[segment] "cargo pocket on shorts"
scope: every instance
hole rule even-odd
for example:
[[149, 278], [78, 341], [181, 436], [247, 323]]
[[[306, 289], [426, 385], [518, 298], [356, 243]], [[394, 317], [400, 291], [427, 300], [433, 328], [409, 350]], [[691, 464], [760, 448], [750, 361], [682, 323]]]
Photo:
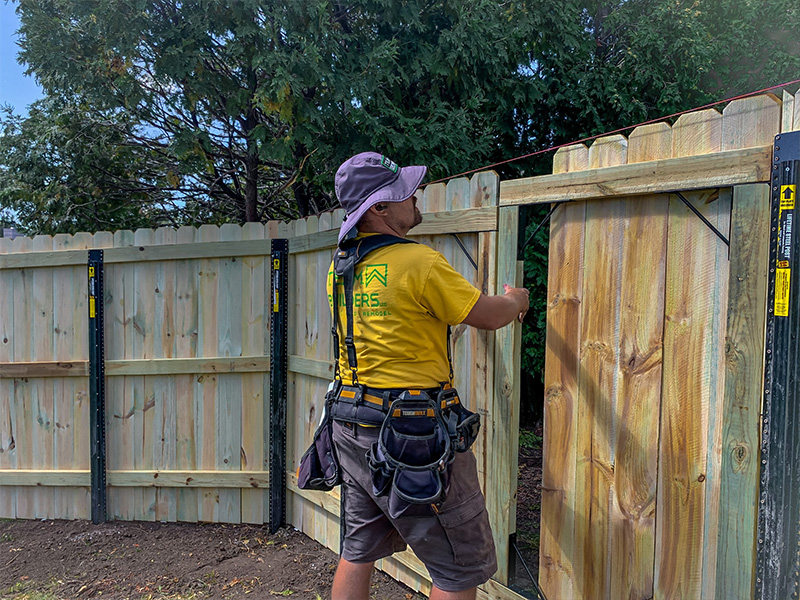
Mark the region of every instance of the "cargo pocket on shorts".
[[488, 562], [494, 560], [494, 546], [484, 500], [481, 493], [477, 492], [464, 501], [437, 513], [438, 520], [445, 532], [453, 553], [455, 563], [460, 566], [474, 566], [479, 569]]

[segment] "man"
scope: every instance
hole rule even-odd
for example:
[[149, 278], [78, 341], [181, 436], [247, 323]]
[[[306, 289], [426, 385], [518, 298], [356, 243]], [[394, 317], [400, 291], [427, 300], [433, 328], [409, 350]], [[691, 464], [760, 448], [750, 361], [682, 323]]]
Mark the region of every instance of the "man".
[[[358, 383], [379, 390], [432, 390], [450, 379], [447, 326], [462, 323], [481, 329], [494, 330], [524, 317], [529, 305], [528, 290], [505, 286], [505, 295], [485, 296], [453, 269], [441, 254], [422, 244], [396, 244], [374, 250], [357, 268], [354, 289], [354, 325]], [[379, 434], [379, 427], [334, 422], [333, 439], [342, 470], [343, 526], [342, 553], [332, 588], [332, 600], [367, 600], [374, 562], [406, 548], [407, 543], [427, 567], [433, 582], [431, 600], [474, 600], [477, 586], [488, 580], [497, 569], [496, 556], [483, 495], [480, 490], [474, 455], [469, 451], [456, 453], [451, 468], [449, 490], [443, 503], [392, 518], [386, 495], [375, 496], [366, 455]], [[403, 239], [422, 219], [415, 196], [427, 170], [424, 166], [401, 167], [376, 152], [364, 152], [342, 163], [335, 177], [336, 194], [347, 214], [339, 234], [339, 244], [353, 237], [362, 238], [372, 234], [389, 234]], [[344, 385], [353, 383], [345, 346], [341, 342], [339, 369]], [[340, 324], [345, 328], [347, 312], [340, 302]], [[329, 276], [328, 293], [333, 298], [332, 280]]]

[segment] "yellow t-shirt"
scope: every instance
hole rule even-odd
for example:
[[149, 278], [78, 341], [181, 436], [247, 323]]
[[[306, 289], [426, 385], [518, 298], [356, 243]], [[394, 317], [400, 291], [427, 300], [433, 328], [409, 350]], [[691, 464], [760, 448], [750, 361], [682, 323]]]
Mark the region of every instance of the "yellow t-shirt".
[[[480, 297], [480, 292], [452, 267], [440, 253], [422, 244], [396, 244], [372, 251], [355, 267], [354, 300], [354, 336], [357, 355], [359, 383], [376, 388], [433, 388], [449, 379], [446, 331], [448, 324], [454, 325], [463, 321]], [[340, 350], [340, 373], [345, 384], [353, 383], [344, 341], [347, 330], [343, 282], [339, 276]], [[330, 266], [327, 285], [328, 299], [332, 307], [333, 264]]]

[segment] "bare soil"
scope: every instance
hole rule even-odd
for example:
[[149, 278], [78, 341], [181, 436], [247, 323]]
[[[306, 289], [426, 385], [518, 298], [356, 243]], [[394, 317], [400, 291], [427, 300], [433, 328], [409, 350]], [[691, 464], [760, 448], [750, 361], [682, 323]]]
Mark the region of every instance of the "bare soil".
[[[19, 600], [51, 600], [97, 598], [148, 600], [164, 599], [179, 600], [204, 599], [277, 598], [307, 599], [328, 598], [338, 556], [296, 530], [284, 529], [271, 536], [267, 526], [130, 522], [111, 522], [94, 526], [90, 521], [43, 521], [17, 520], [0, 522], [0, 598]], [[384, 600], [418, 600], [425, 598], [380, 572], [373, 574], [371, 598]]]
[[[0, 598], [18, 600], [58, 600], [96, 598], [143, 600], [171, 600], [263, 598], [328, 599], [337, 560], [337, 555], [296, 530], [286, 528], [270, 535], [268, 526], [137, 522], [112, 522], [96, 525], [88, 521], [36, 520], [0, 521]], [[523, 430], [519, 459], [516, 545], [522, 557], [515, 556], [512, 587], [535, 598], [535, 590], [528, 569], [535, 578], [538, 574], [539, 531], [542, 465], [541, 430], [540, 426]], [[371, 598], [378, 600], [420, 600], [424, 597], [376, 570], [373, 576]]]

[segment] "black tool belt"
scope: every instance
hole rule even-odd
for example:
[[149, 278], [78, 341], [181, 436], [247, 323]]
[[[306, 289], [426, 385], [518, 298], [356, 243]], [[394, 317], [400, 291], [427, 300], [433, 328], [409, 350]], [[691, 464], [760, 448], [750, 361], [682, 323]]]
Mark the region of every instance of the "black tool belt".
[[[383, 389], [373, 388], [363, 385], [350, 386], [339, 384], [339, 385], [332, 411], [333, 420], [375, 427], [380, 427], [389, 411], [391, 404], [405, 392], [424, 395], [435, 399], [444, 390], [443, 386], [423, 390]], [[450, 405], [458, 402], [457, 392], [452, 388], [447, 388], [450, 392], [447, 397], [452, 397], [456, 400], [450, 399]]]
[[340, 386], [330, 414], [334, 420], [370, 426], [380, 427], [378, 439], [367, 452], [367, 459], [372, 475], [373, 492], [376, 496], [389, 495], [389, 511], [393, 518], [406, 514], [416, 514], [444, 501], [449, 486], [450, 469], [455, 453], [467, 451], [477, 438], [480, 426], [480, 416], [469, 411], [461, 404], [456, 389], [444, 384], [437, 388], [418, 390], [376, 389], [363, 386]]

